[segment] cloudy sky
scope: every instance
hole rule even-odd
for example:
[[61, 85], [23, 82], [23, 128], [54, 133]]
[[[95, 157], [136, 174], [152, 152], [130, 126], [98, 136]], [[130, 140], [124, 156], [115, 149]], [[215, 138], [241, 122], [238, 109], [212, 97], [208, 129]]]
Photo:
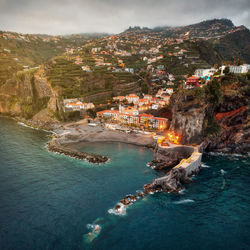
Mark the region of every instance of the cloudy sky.
[[86, 32], [101, 32], [118, 33], [131, 26], [137, 25], [150, 27], [161, 26], [172, 26], [192, 24], [200, 21], [215, 18], [228, 18], [232, 20], [235, 25], [244, 25], [250, 29], [250, 0], [0, 0], [0, 30], [5, 30], [26, 33], [66, 34]]

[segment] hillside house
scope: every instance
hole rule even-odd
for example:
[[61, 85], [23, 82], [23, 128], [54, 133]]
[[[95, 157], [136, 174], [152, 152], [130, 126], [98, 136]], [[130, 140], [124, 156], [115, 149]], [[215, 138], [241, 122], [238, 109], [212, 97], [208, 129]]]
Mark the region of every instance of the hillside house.
[[117, 97], [113, 97], [114, 102], [115, 101], [117, 101], [121, 102], [125, 100], [125, 96], [115, 96]]
[[250, 71], [250, 64], [245, 64], [238, 66], [230, 65], [229, 68], [230, 73], [242, 74], [246, 73]]
[[216, 70], [215, 68], [211, 68], [209, 69], [196, 69], [194, 76], [202, 78], [200, 77], [209, 77], [213, 76], [216, 71]]
[[138, 96], [134, 94], [129, 94], [131, 95], [127, 95], [126, 98], [129, 103], [134, 103], [134, 104], [138, 103], [139, 99], [139, 96]]
[[200, 78], [195, 76], [190, 76], [192, 77], [187, 78], [185, 84], [185, 88], [189, 88], [198, 87], [200, 86], [199, 83]]

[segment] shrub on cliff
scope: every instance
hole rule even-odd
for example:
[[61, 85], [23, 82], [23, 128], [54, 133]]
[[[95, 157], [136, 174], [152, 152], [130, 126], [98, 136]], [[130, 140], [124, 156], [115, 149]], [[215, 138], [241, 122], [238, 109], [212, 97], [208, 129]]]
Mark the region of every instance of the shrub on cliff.
[[205, 89], [203, 88], [195, 88], [194, 93], [197, 99], [200, 100], [204, 100], [205, 96]]
[[96, 118], [97, 115], [95, 110], [91, 109], [88, 109], [87, 112], [88, 117], [93, 118], [93, 119]]
[[221, 85], [218, 81], [217, 79], [213, 79], [206, 87], [207, 99], [210, 104], [215, 108], [217, 106], [221, 103], [222, 103], [222, 99], [223, 95], [222, 92]]
[[213, 114], [209, 114], [211, 115], [208, 115], [207, 122], [207, 126], [205, 130], [205, 134], [206, 136], [210, 135], [214, 135], [219, 133], [221, 129], [220, 125], [218, 123], [214, 118]]

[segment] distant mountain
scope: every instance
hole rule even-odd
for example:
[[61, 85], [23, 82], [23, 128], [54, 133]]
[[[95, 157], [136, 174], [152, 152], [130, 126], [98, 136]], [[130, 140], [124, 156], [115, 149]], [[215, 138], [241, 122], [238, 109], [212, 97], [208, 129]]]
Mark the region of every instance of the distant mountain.
[[165, 37], [174, 38], [186, 38], [184, 39], [190, 38], [188, 39], [197, 38], [206, 38], [204, 39], [216, 38], [220, 37], [235, 29], [238, 29], [236, 28], [231, 20], [222, 18], [224, 19], [215, 19], [203, 21], [199, 23], [194, 24], [185, 26], [175, 26], [177, 27], [163, 26], [164, 27], [159, 26], [152, 29], [145, 27], [142, 28], [139, 26], [130, 27], [122, 33], [147, 33], [151, 32], [158, 33]]
[[232, 60], [235, 58], [239, 58], [249, 63], [250, 61], [250, 32], [246, 27], [242, 26], [240, 26], [232, 32], [229, 33], [220, 39], [216, 40], [214, 48], [216, 49], [225, 60]]
[[101, 38], [112, 35], [108, 33], [106, 33], [90, 32], [88, 33], [82, 33], [76, 34], [64, 35], [63, 37], [69, 38], [73, 38], [78, 37], [89, 39], [96, 38]]
[[236, 28], [232, 22], [231, 20], [225, 19], [215, 19], [211, 20], [203, 21], [202, 22], [190, 25], [184, 26], [175, 27], [167, 28], [161, 32], [166, 36], [167, 36], [175, 38], [190, 38], [188, 39], [197, 38], [203, 38], [207, 39], [219, 37], [224, 35], [228, 32]]
[[147, 27], [134, 26], [134, 27], [131, 26], [123, 32], [122, 33], [122, 34], [127, 33], [148, 33], [153, 31], [153, 30]]

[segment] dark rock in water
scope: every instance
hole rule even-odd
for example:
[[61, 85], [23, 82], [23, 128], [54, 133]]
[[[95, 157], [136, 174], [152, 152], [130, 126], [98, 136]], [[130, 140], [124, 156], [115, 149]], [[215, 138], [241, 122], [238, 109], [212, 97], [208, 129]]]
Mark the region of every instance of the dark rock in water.
[[115, 208], [116, 212], [117, 211], [122, 207], [120, 205], [116, 205]]
[[126, 195], [126, 197], [121, 200], [120, 199], [120, 203], [122, 203], [122, 204], [127, 206], [128, 205], [129, 205], [137, 200], [139, 198], [135, 195]]
[[135, 195], [127, 195], [126, 198], [133, 202], [137, 200], [137, 196]]
[[128, 198], [122, 198], [124, 199], [120, 200], [120, 204], [121, 202], [122, 204], [127, 206], [128, 204], [129, 206], [130, 202]]
[[145, 184], [144, 187], [144, 193], [147, 194], [155, 192], [156, 189], [151, 185], [153, 184]]
[[52, 139], [47, 145], [48, 150], [69, 156], [79, 159], [84, 159], [92, 163], [104, 163], [108, 161], [108, 157], [99, 155], [76, 151], [62, 145], [54, 139]]
[[145, 196], [144, 195], [142, 192], [138, 192], [138, 196], [141, 197]]

